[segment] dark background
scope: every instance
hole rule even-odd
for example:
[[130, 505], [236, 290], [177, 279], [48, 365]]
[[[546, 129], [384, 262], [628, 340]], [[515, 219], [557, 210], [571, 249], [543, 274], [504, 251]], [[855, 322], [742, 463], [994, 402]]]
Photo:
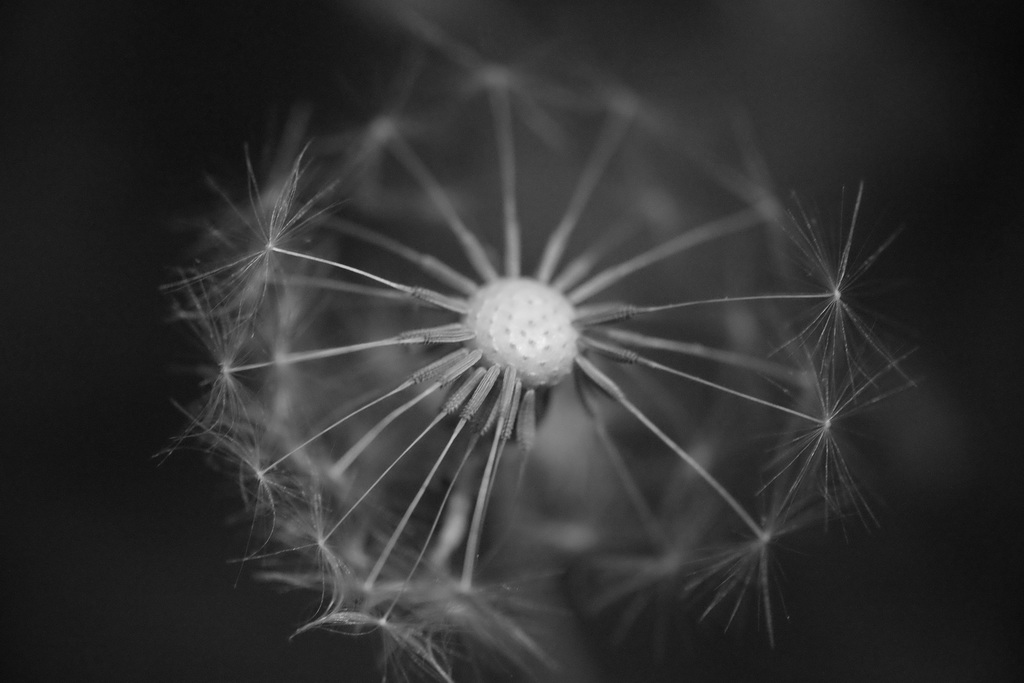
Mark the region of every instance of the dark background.
[[[309, 101], [341, 117], [360, 108], [398, 66], [395, 37], [378, 15], [325, 2], [215, 2], [186, 7], [163, 1], [82, 3], [42, 0], [4, 4], [0, 10], [0, 244], [3, 440], [0, 449], [0, 669], [20, 680], [373, 680], [363, 642], [320, 634], [288, 639], [313, 608], [308, 597], [280, 595], [228, 563], [245, 541], [226, 519], [239, 508], [234, 486], [188, 451], [156, 459], [184, 421], [170, 401], [195, 397], [194, 379], [173, 369], [191, 358], [187, 334], [167, 324], [168, 302], [159, 290], [194, 238], [179, 226], [216, 203], [203, 177], [241, 178], [245, 143], [257, 149], [295, 101]], [[664, 659], [653, 658], [650, 629], [614, 649], [594, 623], [595, 652], [615, 680], [957, 681], [1018, 679], [1022, 674], [1022, 545], [1021, 352], [1018, 333], [1024, 252], [1024, 118], [1021, 114], [1020, 26], [1011, 20], [1014, 3], [765, 2], [633, 4], [618, 2], [519, 3], [510, 22], [488, 1], [472, 12], [453, 2], [420, 3], [457, 30], [504, 41], [517, 30], [587, 46], [627, 82], [718, 96], [742, 107], [778, 185], [832, 201], [841, 187], [867, 180], [867, 222], [881, 232], [905, 226], [877, 273], [893, 286], [874, 304], [917, 351], [908, 364], [921, 386], [892, 403], [886, 453], [868, 482], [881, 501], [879, 530], [836, 537], [790, 562], [783, 580], [790, 620], [780, 625], [776, 650], [715, 630], [661, 634]]]

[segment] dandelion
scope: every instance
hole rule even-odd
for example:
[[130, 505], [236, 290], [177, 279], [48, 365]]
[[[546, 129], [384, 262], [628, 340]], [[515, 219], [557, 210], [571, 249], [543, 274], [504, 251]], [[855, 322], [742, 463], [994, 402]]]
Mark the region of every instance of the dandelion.
[[820, 226], [781, 207], [763, 178], [744, 175], [699, 149], [667, 111], [620, 86], [586, 76], [541, 77], [532, 68], [497, 64], [417, 24], [431, 54], [389, 108], [357, 129], [320, 137], [304, 149], [288, 144], [262, 176], [250, 167], [250, 198], [212, 223], [201, 263], [178, 284], [181, 316], [193, 323], [212, 355], [206, 402], [194, 411], [191, 431], [236, 468], [253, 509], [255, 537], [245, 560], [262, 563], [264, 577], [321, 595], [319, 613], [307, 626], [375, 636], [390, 672], [450, 680], [461, 667], [558, 665], [540, 633], [559, 578], [573, 565], [593, 579], [588, 605], [596, 611], [621, 606], [625, 625], [652, 594], [704, 600], [703, 615], [723, 611], [730, 623], [751, 594], [772, 637], [772, 551], [783, 538], [830, 513], [863, 506], [841, 448], [840, 422], [882, 395], [883, 376], [898, 365], [846, 295], [878, 255], [855, 263], [851, 222], [838, 256], [825, 247]]

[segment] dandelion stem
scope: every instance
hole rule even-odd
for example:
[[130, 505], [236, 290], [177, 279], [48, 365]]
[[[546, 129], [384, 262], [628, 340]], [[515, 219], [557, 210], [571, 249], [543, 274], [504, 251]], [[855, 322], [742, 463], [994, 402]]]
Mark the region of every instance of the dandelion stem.
[[609, 162], [625, 134], [633, 117], [631, 111], [620, 108], [613, 108], [610, 112], [593, 150], [581, 174], [561, 221], [552, 233], [545, 247], [536, 278], [543, 283], [549, 282], [565, 250], [567, 243]]
[[638, 408], [630, 401], [618, 385], [586, 358], [581, 355], [576, 358], [576, 364], [583, 372], [618, 403], [629, 412], [691, 468], [708, 484], [737, 515], [744, 524], [759, 538], [767, 542], [768, 533], [760, 527], [743, 507], [714, 476], [709, 473], [701, 464], [659, 428]]
[[600, 272], [572, 291], [568, 296], [571, 303], [578, 304], [615, 283], [671, 256], [697, 246], [761, 224], [765, 217], [759, 209], [748, 208], [689, 230], [674, 238], [617, 265]]

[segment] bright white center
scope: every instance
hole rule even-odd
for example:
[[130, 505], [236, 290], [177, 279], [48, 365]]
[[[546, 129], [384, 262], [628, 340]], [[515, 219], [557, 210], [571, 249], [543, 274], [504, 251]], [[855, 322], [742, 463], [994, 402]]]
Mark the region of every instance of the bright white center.
[[578, 333], [572, 323], [575, 316], [574, 308], [563, 295], [550, 287], [530, 278], [511, 278], [497, 280], [479, 289], [470, 299], [465, 324], [476, 333], [475, 344], [483, 353], [485, 359], [495, 365], [514, 368], [525, 386], [553, 386], [570, 373], [577, 354]]

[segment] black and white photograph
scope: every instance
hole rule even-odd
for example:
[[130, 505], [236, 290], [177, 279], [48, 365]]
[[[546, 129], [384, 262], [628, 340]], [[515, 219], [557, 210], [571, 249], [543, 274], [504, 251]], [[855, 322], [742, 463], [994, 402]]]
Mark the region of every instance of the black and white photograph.
[[1024, 299], [1024, 26], [1011, 3], [854, 0], [561, 0], [340, 0], [169, 2], [14, 0], [0, 4], [0, 350], [5, 438], [0, 444], [0, 672], [6, 681], [397, 683], [1011, 682], [1024, 679], [1024, 477], [1021, 303]]

